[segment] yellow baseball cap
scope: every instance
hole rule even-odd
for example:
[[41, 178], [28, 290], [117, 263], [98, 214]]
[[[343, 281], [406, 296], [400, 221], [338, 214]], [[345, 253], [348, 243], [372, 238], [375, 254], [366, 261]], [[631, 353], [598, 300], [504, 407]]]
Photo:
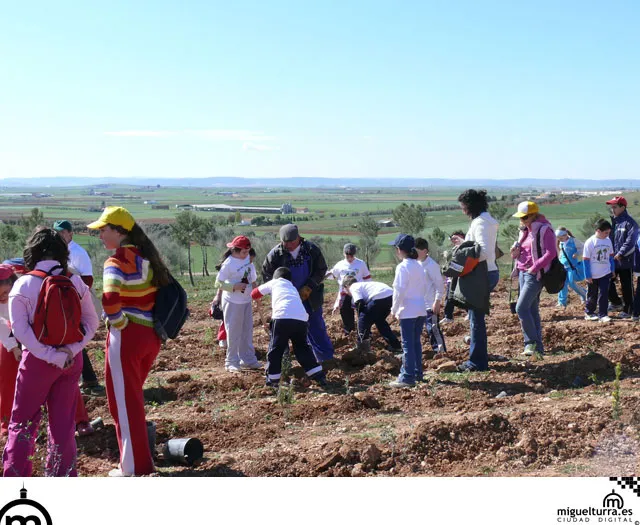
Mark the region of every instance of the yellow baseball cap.
[[109, 224], [113, 225], [120, 226], [129, 232], [133, 228], [135, 221], [133, 217], [129, 212], [129, 211], [122, 207], [109, 206], [104, 209], [102, 214], [98, 220], [87, 225], [87, 228], [92, 229], [99, 229]]
[[535, 202], [531, 201], [525, 201], [518, 204], [517, 210], [518, 211], [511, 216], [518, 218], [524, 217], [531, 214], [539, 213], [539, 207]]

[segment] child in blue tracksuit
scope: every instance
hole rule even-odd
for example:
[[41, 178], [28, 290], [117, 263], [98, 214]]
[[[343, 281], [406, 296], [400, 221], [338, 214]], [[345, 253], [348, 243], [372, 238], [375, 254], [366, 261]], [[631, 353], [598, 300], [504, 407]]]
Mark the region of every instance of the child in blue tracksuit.
[[568, 302], [569, 286], [580, 296], [581, 303], [584, 303], [587, 295], [586, 289], [577, 283], [585, 279], [583, 262], [579, 258], [579, 253], [574, 236], [568, 229], [561, 227], [554, 232], [556, 233], [559, 260], [563, 265], [566, 271], [566, 278], [564, 286], [558, 295], [558, 307], [566, 308]]

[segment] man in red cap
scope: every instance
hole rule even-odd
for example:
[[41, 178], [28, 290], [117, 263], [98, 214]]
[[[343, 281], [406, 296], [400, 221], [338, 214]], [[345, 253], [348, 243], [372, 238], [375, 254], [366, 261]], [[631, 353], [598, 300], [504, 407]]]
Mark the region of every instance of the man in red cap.
[[634, 259], [638, 237], [638, 223], [627, 213], [627, 200], [620, 195], [606, 202], [610, 207], [612, 215], [611, 217], [613, 226], [611, 233], [611, 238], [614, 248], [615, 276], [619, 276], [622, 294], [622, 301], [617, 292], [615, 284], [609, 287], [609, 302], [613, 308], [622, 310], [617, 317], [621, 319], [628, 319], [632, 317], [633, 297], [633, 271]]

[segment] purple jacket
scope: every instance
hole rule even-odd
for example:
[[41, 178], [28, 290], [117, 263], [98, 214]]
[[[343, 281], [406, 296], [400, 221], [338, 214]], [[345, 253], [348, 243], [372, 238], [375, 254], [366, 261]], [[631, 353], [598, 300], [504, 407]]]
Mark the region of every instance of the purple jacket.
[[[540, 280], [541, 276], [540, 270], [548, 271], [554, 258], [557, 257], [557, 249], [555, 233], [549, 221], [543, 215], [539, 215], [538, 219], [532, 223], [530, 227], [522, 231], [518, 242], [521, 245], [529, 235], [533, 235], [531, 246], [531, 252], [533, 263], [529, 269], [533, 269], [536, 273], [537, 279]], [[539, 253], [537, 243], [537, 236], [540, 232], [540, 242], [542, 253]]]

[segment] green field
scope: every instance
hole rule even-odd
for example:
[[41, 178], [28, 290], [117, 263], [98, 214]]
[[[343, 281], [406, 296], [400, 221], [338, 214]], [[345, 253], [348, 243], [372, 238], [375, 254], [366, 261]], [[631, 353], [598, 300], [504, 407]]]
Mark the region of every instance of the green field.
[[[458, 191], [429, 192], [425, 191], [366, 189], [351, 190], [327, 188], [315, 189], [275, 190], [268, 192], [263, 188], [180, 188], [117, 186], [93, 187], [94, 191], [105, 192], [114, 195], [89, 195], [90, 188], [19, 188], [0, 192], [0, 219], [13, 220], [28, 214], [34, 206], [40, 208], [47, 220], [52, 222], [61, 218], [89, 222], [98, 218], [102, 204], [126, 206], [141, 223], [172, 222], [179, 211], [175, 206], [181, 204], [208, 204], [215, 203], [248, 206], [279, 207], [285, 202], [291, 202], [296, 209], [309, 208], [307, 213], [296, 216], [302, 235], [308, 238], [320, 237], [338, 242], [352, 241], [357, 244], [358, 236], [355, 227], [361, 213], [369, 213], [377, 220], [391, 218], [391, 210], [403, 202], [426, 206], [456, 205]], [[584, 237], [580, 230], [586, 218], [597, 212], [607, 215], [606, 197], [590, 197], [564, 204], [542, 206], [541, 210], [556, 228], [561, 225], [573, 230], [577, 237]], [[429, 236], [436, 226], [448, 233], [458, 230], [467, 231], [469, 220], [457, 209], [428, 212], [422, 236]], [[382, 249], [375, 263], [375, 267], [388, 268], [395, 263], [392, 248], [385, 246], [401, 231], [396, 227], [381, 229], [379, 237]], [[277, 233], [279, 226], [236, 226], [232, 227], [235, 234], [250, 232], [259, 237], [268, 232]], [[640, 205], [633, 204], [640, 199], [640, 193], [626, 193], [630, 215], [640, 217]], [[202, 251], [196, 245], [192, 250], [192, 261], [194, 272], [202, 272]], [[31, 193], [35, 191], [53, 195], [41, 198], [8, 196], [7, 193]], [[208, 247], [210, 272], [220, 255], [219, 249]], [[152, 205], [143, 203], [152, 200], [158, 205], [169, 205], [169, 210], [152, 209]], [[499, 242], [505, 253], [512, 241], [500, 236]], [[230, 212], [219, 213], [199, 211], [200, 216], [218, 215], [227, 218]], [[89, 243], [89, 235], [75, 235], [80, 245]], [[508, 216], [501, 225], [518, 224], [517, 220]], [[242, 219], [248, 220], [259, 214], [241, 213]], [[215, 194], [222, 191], [234, 192], [232, 196]], [[501, 262], [506, 267], [509, 261], [505, 257]], [[500, 199], [502, 193], [492, 194]], [[327, 260], [330, 266], [337, 261]], [[272, 218], [276, 215], [265, 215]]]

